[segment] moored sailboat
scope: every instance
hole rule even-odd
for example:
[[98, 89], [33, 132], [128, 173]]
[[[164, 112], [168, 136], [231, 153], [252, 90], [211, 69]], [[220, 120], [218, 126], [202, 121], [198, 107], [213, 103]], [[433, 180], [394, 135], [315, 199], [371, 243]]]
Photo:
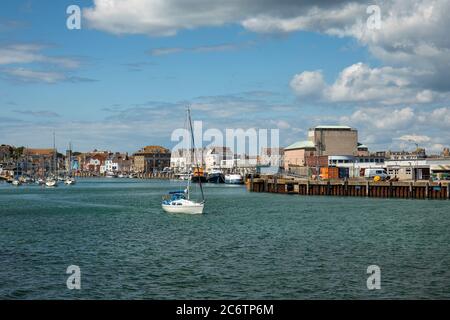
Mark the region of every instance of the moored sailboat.
[[[171, 192], [163, 197], [162, 206], [163, 210], [169, 213], [192, 214], [203, 214], [205, 200], [202, 183], [202, 179], [198, 180], [201, 192], [202, 200], [198, 201], [191, 200], [191, 179], [187, 179], [187, 188], [183, 191], [175, 191]], [[187, 109], [187, 117], [188, 119], [187, 124], [188, 124], [191, 137], [191, 143], [192, 153], [194, 156], [195, 144], [193, 132], [191, 116], [189, 107]], [[195, 173], [195, 170], [199, 171], [199, 167], [198, 164], [194, 170]]]
[[57, 168], [57, 156], [55, 138], [55, 133], [53, 133], [53, 146], [54, 150], [53, 161], [52, 175], [46, 178], [45, 186], [49, 188], [53, 188], [58, 186], [58, 180], [56, 176]]

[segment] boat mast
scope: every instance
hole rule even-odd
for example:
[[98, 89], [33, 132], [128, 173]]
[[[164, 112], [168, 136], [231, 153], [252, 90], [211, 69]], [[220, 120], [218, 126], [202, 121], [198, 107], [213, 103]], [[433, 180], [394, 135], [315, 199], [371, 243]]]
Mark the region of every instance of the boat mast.
[[[190, 109], [188, 106], [187, 110], [188, 116], [188, 122], [190, 130], [191, 135], [192, 149], [194, 157], [194, 162], [195, 160], [195, 143], [193, 129], [191, 116]], [[199, 184], [201, 192], [202, 197], [202, 201], [205, 201], [201, 177], [199, 179]], [[200, 169], [198, 163], [198, 162], [195, 164], [198, 175], [200, 173]]]
[[72, 144], [73, 143], [69, 142], [69, 160], [68, 165], [69, 163], [68, 173], [69, 177], [72, 177]]
[[53, 158], [54, 172], [54, 173], [52, 174], [57, 175], [57, 169], [56, 165], [57, 166], [56, 162], [57, 162], [56, 158], [57, 156], [56, 149], [55, 132], [53, 132], [53, 144], [54, 154]]

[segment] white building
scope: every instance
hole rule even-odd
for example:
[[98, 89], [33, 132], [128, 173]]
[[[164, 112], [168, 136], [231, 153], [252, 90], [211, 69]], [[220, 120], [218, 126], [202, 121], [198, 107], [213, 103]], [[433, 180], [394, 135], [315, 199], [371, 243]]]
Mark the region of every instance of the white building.
[[204, 160], [206, 171], [210, 171], [211, 169], [221, 167], [222, 161], [225, 161], [226, 166], [228, 167], [226, 160], [233, 160], [233, 152], [227, 147], [212, 147], [207, 150], [205, 155]]
[[379, 168], [381, 169], [386, 167], [385, 163], [385, 159], [383, 155], [378, 156], [328, 156], [328, 163], [330, 167], [340, 167], [349, 169], [349, 177], [351, 178], [364, 176], [364, 169], [374, 168], [373, 169]]
[[171, 152], [170, 167], [172, 171], [176, 173], [185, 172], [191, 170], [193, 164], [203, 166], [205, 161], [206, 152], [206, 148], [196, 148], [194, 155], [191, 149], [178, 149]]
[[105, 161], [105, 171], [108, 172], [118, 172], [119, 170], [119, 165], [115, 160], [114, 158], [110, 158]]

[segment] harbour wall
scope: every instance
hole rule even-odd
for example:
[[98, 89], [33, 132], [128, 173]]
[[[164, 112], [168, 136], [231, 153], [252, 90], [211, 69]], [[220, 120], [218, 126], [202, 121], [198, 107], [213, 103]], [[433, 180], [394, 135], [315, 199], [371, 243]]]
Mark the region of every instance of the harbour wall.
[[[139, 179], [150, 179], [167, 180], [176, 179], [175, 175], [171, 173], [140, 173], [138, 174], [134, 174], [134, 178]], [[78, 173], [74, 174], [75, 177], [82, 178], [106, 178], [106, 176], [104, 175], [100, 175], [87, 172], [81, 172], [83, 173]]]
[[366, 181], [334, 180], [322, 181], [273, 177], [262, 177], [258, 178], [250, 177], [247, 181], [247, 189], [252, 192], [261, 192], [287, 194], [318, 196], [341, 196], [362, 197], [385, 198], [424, 199], [433, 199], [450, 200], [450, 187], [449, 182], [430, 182], [426, 181], [410, 182], [380, 182]]

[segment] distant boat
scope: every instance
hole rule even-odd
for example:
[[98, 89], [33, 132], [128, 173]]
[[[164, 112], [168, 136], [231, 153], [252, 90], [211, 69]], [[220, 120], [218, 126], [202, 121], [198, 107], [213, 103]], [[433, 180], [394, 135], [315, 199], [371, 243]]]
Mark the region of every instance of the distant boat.
[[203, 168], [197, 167], [196, 169], [195, 167], [193, 174], [192, 172], [191, 181], [194, 182], [206, 182], [207, 178], [207, 177], [204, 172]]
[[115, 178], [117, 177], [115, 173], [110, 171], [107, 171], [105, 177], [108, 178]]
[[20, 180], [16, 179], [15, 179], [11, 182], [13, 186], [18, 186], [22, 185], [22, 182]]
[[228, 174], [226, 175], [225, 176], [225, 183], [228, 184], [237, 184], [237, 185], [245, 183], [243, 177], [239, 174]]
[[54, 177], [51, 177], [47, 178], [45, 183], [46, 187], [47, 187], [51, 188], [56, 187], [58, 186], [58, 182], [57, 179], [53, 178]]
[[72, 185], [76, 184], [76, 179], [73, 177], [72, 172], [73, 163], [72, 162], [72, 143], [69, 143], [69, 162], [68, 164], [69, 168], [68, 168], [66, 177], [64, 179], [64, 184], [67, 185]]
[[210, 183], [223, 183], [225, 182], [225, 178], [224, 175], [221, 170], [217, 169], [213, 169], [208, 173], [207, 178], [207, 182]]
[[[183, 191], [175, 191], [171, 192], [163, 197], [162, 205], [162, 209], [168, 213], [197, 214], [203, 214], [205, 199], [203, 191], [202, 183], [202, 179], [198, 180], [202, 198], [201, 202], [194, 201], [190, 199], [191, 193], [190, 189], [191, 185], [191, 179], [187, 179], [187, 188]], [[193, 131], [192, 126], [192, 121], [189, 107], [187, 109], [187, 122], [191, 136], [192, 143], [191, 147], [194, 152], [195, 149], [195, 144]], [[196, 169], [200, 173], [200, 168], [196, 166], [194, 173]]]
[[64, 182], [64, 184], [68, 185], [72, 185], [76, 184], [76, 180], [72, 177], [67, 177]]
[[183, 180], [191, 180], [192, 174], [190, 173], [181, 173], [179, 174], [178, 175], [178, 179]]

